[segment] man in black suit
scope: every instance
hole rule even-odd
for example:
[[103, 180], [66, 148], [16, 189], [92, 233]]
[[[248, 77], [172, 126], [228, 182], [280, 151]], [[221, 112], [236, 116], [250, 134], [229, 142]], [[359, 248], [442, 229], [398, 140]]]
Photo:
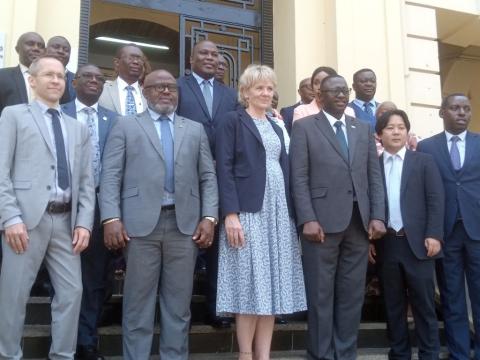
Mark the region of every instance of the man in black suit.
[[45, 47], [45, 43], [42, 37], [37, 32], [28, 32], [21, 35], [18, 40], [15, 49], [19, 56], [19, 65], [14, 67], [9, 67], [0, 69], [0, 114], [6, 106], [24, 103], [28, 103], [32, 96], [30, 88], [28, 84], [28, 68], [33, 61], [44, 53]]
[[310, 78], [304, 78], [299, 84], [298, 93], [300, 96], [301, 100], [293, 105], [280, 109], [280, 113], [283, 119], [286, 128], [289, 134], [291, 133], [293, 118], [294, 109], [298, 106], [302, 104], [309, 104], [313, 100], [314, 96], [313, 90], [312, 90]]
[[[103, 232], [100, 223], [100, 216], [97, 200], [95, 208], [94, 226], [89, 247], [82, 253], [81, 258], [83, 291], [78, 330], [76, 360], [95, 360], [104, 358], [98, 353], [97, 345], [98, 341], [97, 327], [105, 295], [105, 290], [108, 285], [108, 271], [110, 260], [110, 254], [103, 242]], [[98, 100], [102, 92], [105, 79], [100, 69], [94, 65], [88, 64], [82, 66], [78, 69], [73, 82], [76, 93], [76, 99], [62, 106], [62, 110], [70, 116], [85, 124], [89, 130], [92, 149], [92, 161], [94, 172], [95, 186], [98, 192], [99, 181], [103, 152], [108, 135], [116, 120], [117, 114], [99, 105]]]
[[[178, 101], [177, 114], [193, 120], [202, 123], [207, 134], [212, 154], [215, 159], [215, 136], [216, 128], [223, 119], [225, 114], [236, 109], [238, 105], [236, 91], [214, 79], [218, 64], [218, 49], [214, 42], [203, 40], [194, 45], [190, 59], [192, 74], [181, 77], [177, 80], [179, 97]], [[216, 327], [230, 327], [230, 322], [226, 319], [216, 317], [216, 292], [218, 261], [218, 231], [212, 246], [206, 252], [208, 284], [207, 300], [208, 310], [208, 317], [207, 322]]]
[[65, 37], [61, 36], [54, 36], [48, 40], [46, 49], [46, 53], [55, 57], [62, 62], [66, 70], [65, 73], [65, 81], [66, 81], [64, 94], [60, 100], [60, 104], [64, 104], [69, 102], [75, 99], [75, 89], [73, 85], [73, 81], [75, 74], [68, 70], [66, 67], [69, 62], [71, 53], [71, 46], [69, 42]]
[[406, 113], [401, 110], [393, 110], [385, 113], [377, 120], [376, 131], [385, 150], [379, 159], [384, 181], [386, 204], [387, 234], [377, 242], [370, 245], [370, 262], [378, 261], [380, 277], [384, 295], [390, 347], [389, 359], [412, 359], [407, 318], [407, 304], [411, 303], [415, 324], [416, 341], [419, 349], [419, 359], [438, 359], [439, 348], [438, 325], [434, 304], [435, 283], [434, 279], [435, 259], [440, 256], [443, 238], [444, 192], [440, 173], [431, 155], [411, 151], [406, 149], [410, 124]]

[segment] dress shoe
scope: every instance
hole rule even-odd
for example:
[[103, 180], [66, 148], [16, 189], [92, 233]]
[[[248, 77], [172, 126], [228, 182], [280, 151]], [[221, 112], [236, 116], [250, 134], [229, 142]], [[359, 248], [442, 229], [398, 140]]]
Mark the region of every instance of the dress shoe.
[[282, 316], [276, 316], [275, 319], [275, 324], [279, 324], [283, 325], [288, 323], [288, 321]]
[[231, 322], [229, 318], [223, 317], [208, 317], [206, 321], [206, 324], [218, 329], [223, 329], [230, 328], [231, 324]]
[[103, 360], [105, 359], [98, 351], [96, 347], [92, 346], [78, 346], [77, 349], [75, 357], [76, 360]]

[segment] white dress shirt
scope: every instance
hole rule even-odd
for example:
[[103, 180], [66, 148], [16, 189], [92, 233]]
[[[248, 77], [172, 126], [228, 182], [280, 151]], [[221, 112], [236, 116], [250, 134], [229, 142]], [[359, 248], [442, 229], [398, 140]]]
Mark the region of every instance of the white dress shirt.
[[387, 189], [388, 207], [389, 213], [388, 226], [398, 231], [403, 227], [403, 220], [401, 214], [400, 200], [401, 180], [403, 169], [403, 165], [407, 148], [404, 146], [395, 154], [390, 153], [385, 149], [383, 153], [383, 158], [385, 177], [385, 181]]
[[130, 85], [126, 82], [118, 75], [117, 80], [121, 112], [122, 115], [126, 115], [126, 98], [128, 93], [126, 87], [130, 86], [134, 87], [132, 92], [135, 100], [136, 109], [137, 113], [142, 113], [144, 108], [143, 106], [143, 102], [141, 94], [141, 89], [138, 81]]
[[210, 83], [211, 87], [210, 85], [208, 88], [211, 93], [212, 97], [213, 100], [213, 93], [214, 77], [212, 77], [209, 79], [205, 79], [200, 76], [194, 72], [192, 70], [192, 74], [196, 80], [203, 93], [203, 89], [205, 85], [206, 86], [203, 82], [205, 80], [206, 80]]
[[[466, 135], [467, 131], [465, 129], [465, 131], [457, 135], [459, 139], [457, 142], [457, 147], [459, 151], [460, 159], [460, 164], [462, 168], [464, 163], [465, 158], [466, 140]], [[456, 135], [450, 133], [447, 131], [445, 131], [446, 138], [447, 142], [448, 151], [450, 152], [452, 144], [451, 138]]]

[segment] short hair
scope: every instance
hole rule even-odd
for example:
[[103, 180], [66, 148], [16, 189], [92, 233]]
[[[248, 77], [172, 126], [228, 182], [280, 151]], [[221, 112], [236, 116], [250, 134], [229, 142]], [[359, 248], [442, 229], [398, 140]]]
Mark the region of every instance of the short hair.
[[318, 67], [314, 70], [310, 79], [311, 86], [313, 87], [313, 83], [314, 79], [320, 72], [324, 72], [329, 76], [337, 75], [337, 73], [333, 68], [326, 66], [321, 66], [319, 67]]
[[409, 132], [411, 127], [408, 117], [405, 111], [404, 111], [400, 109], [398, 109], [394, 110], [388, 111], [381, 115], [379, 119], [376, 121], [375, 130], [378, 135], [380, 135], [384, 129], [388, 126], [389, 121], [392, 116], [396, 115], [401, 117], [407, 129], [407, 132]]
[[240, 103], [244, 106], [248, 106], [248, 102], [245, 96], [245, 92], [249, 89], [256, 83], [259, 81], [269, 81], [273, 84], [274, 90], [276, 90], [277, 82], [277, 78], [275, 73], [273, 69], [268, 66], [264, 65], [254, 64], [250, 64], [245, 70], [242, 74], [239, 79], [238, 86], [238, 99]]
[[358, 75], [364, 72], [371, 72], [376, 76], [375, 72], [372, 69], [368, 68], [363, 68], [361, 69], [356, 71], [353, 75], [353, 80], [355, 83], [357, 76], [358, 78]]
[[115, 58], [116, 58], [120, 59], [122, 54], [123, 49], [125, 49], [127, 47], [134, 47], [138, 49], [143, 53], [143, 50], [142, 52], [141, 47], [134, 43], [130, 43], [128, 44], [123, 45], [119, 47], [118, 47], [115, 54]]
[[51, 55], [43, 55], [33, 60], [29, 68], [29, 74], [33, 76], [37, 75], [39, 70], [39, 64], [40, 60], [45, 59], [53, 59], [59, 62], [65, 70], [65, 68], [62, 62], [55, 57]]
[[334, 75], [329, 75], [323, 79], [320, 85], [320, 90], [322, 89], [325, 82], [331, 79], [335, 78], [339, 78], [344, 80], [345, 82], [345, 78], [343, 76], [336, 74]]
[[468, 98], [469, 97], [465, 94], [460, 92], [455, 92], [457, 93], [453, 93], [449, 94], [442, 99], [441, 105], [441, 109], [446, 109], [448, 105], [451, 98], [459, 96]]
[[79, 74], [84, 68], [89, 67], [94, 67], [101, 71], [101, 69], [96, 65], [92, 63], [88, 63], [86, 64], [80, 65], [77, 69], [76, 74], [75, 72], [75, 77], [78, 77]]
[[47, 48], [51, 43], [51, 42], [55, 40], [56, 39], [61, 39], [67, 42], [70, 47], [71, 47], [71, 45], [67, 38], [61, 35], [57, 35], [52, 37], [48, 40], [47, 44]]

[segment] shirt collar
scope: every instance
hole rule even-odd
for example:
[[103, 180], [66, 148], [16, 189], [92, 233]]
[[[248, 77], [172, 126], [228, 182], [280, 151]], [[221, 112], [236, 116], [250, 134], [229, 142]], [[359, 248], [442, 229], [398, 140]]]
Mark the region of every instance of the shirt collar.
[[30, 69], [26, 66], [20, 63], [19, 64], [20, 68], [22, 73], [23, 74], [27, 73], [29, 70]]
[[[153, 110], [149, 107], [148, 106], [148, 111], [151, 117], [154, 121], [157, 121], [161, 116], [165, 116], [163, 115], [162, 115]], [[174, 123], [175, 115], [175, 113], [173, 112], [171, 113], [166, 115], [172, 123]]]
[[384, 155], [384, 160], [386, 161], [391, 157], [397, 156], [401, 158], [402, 160], [402, 162], [405, 158], [406, 150], [406, 146], [403, 146], [396, 154], [392, 154], [385, 149], [384, 150], [383, 157]]
[[[362, 109], [364, 109], [365, 104], [366, 102], [362, 100], [355, 98], [353, 101], [354, 103]], [[374, 108], [376, 107], [376, 102], [373, 98], [372, 100], [367, 103], [369, 103], [373, 106], [371, 107]]]
[[[450, 142], [451, 138], [456, 135], [449, 132], [445, 130], [446, 137], [447, 141], [447, 143]], [[457, 135], [459, 137], [460, 141], [465, 141], [465, 137], [466, 137], [467, 130], [466, 130], [461, 133]]]
[[[43, 115], [45, 115], [50, 108], [47, 104], [43, 103], [41, 100], [37, 99], [33, 100], [37, 103], [41, 110]], [[53, 109], [56, 109], [59, 113], [60, 114], [62, 113], [60, 105], [55, 106], [57, 107], [53, 107]]]
[[88, 107], [91, 108], [95, 110], [95, 112], [98, 112], [98, 102], [92, 105], [93, 106], [88, 106], [84, 104], [76, 98], [75, 99], [75, 104], [77, 113], [82, 111], [83, 109]]
[[138, 81], [134, 83], [130, 84], [129, 84], [125, 81], [119, 76], [117, 78], [117, 82], [119, 86], [119, 89], [123, 90], [128, 86], [132, 86], [135, 90], [136, 92], [140, 94], [140, 87]]
[[332, 115], [328, 113], [324, 110], [322, 110], [330, 124], [333, 128], [335, 125], [334, 125], [337, 121], [341, 121], [343, 126], [346, 126], [345, 119], [345, 114], [342, 114], [342, 117], [339, 119], [336, 118]]
[[199, 85], [201, 85], [202, 84], [204, 80], [207, 80], [212, 86], [212, 88], [214, 83], [214, 79], [213, 75], [210, 79], [206, 79], [203, 78], [199, 75], [192, 71], [192, 74], [196, 80]]

